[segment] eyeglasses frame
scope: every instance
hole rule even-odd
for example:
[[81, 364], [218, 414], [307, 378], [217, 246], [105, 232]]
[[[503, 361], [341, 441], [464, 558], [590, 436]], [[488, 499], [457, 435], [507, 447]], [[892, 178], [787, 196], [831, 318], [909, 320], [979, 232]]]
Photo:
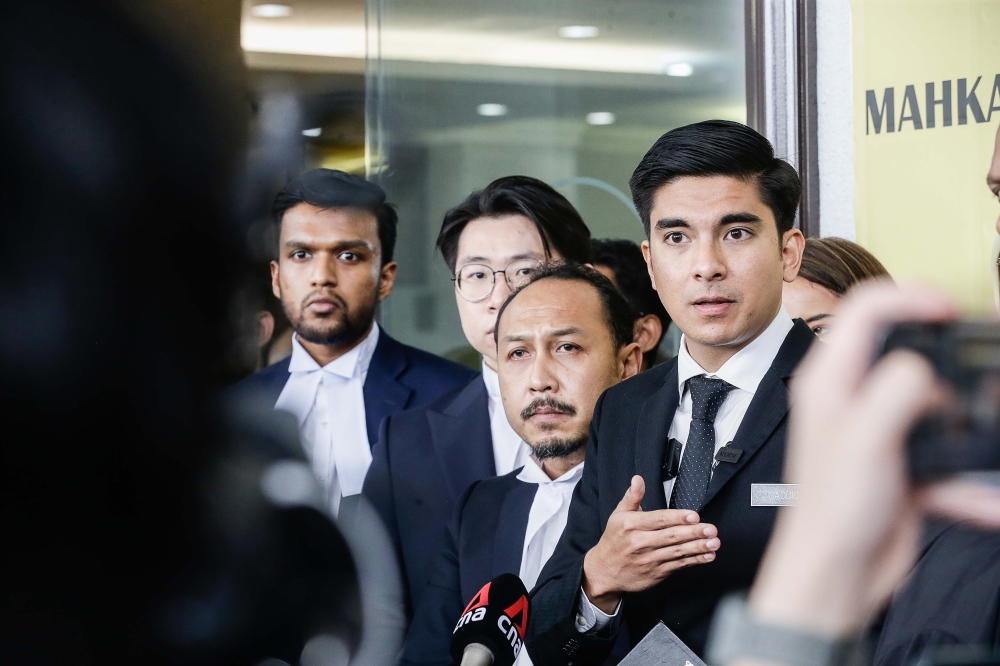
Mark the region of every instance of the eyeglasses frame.
[[531, 259], [518, 259], [511, 262], [502, 270], [493, 270], [489, 265], [473, 263], [464, 265], [462, 268], [466, 268], [469, 266], [482, 266], [490, 272], [492, 284], [489, 291], [482, 297], [474, 300], [465, 296], [462, 292], [458, 275], [454, 276], [450, 279], [455, 285], [457, 291], [460, 296], [468, 302], [473, 303], [477, 303], [487, 299], [491, 296], [496, 287], [496, 281], [495, 277], [497, 273], [503, 273], [505, 282], [512, 293], [515, 289], [505, 271], [516, 263], [524, 261], [534, 261], [536, 265], [532, 270], [537, 270], [544, 265], [542, 261]]

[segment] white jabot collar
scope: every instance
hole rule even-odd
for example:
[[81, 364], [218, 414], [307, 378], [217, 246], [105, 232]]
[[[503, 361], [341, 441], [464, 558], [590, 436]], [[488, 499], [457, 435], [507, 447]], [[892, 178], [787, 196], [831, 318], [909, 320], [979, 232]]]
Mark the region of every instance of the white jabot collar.
[[537, 462], [530, 458], [518, 474], [516, 478], [521, 481], [527, 483], [533, 483], [541, 486], [552, 485], [565, 485], [570, 484], [574, 485], [582, 474], [585, 462], [582, 462], [556, 479], [550, 479], [549, 477]]
[[289, 412], [296, 416], [300, 427], [304, 424], [315, 402], [317, 392], [324, 372], [348, 379], [358, 377], [364, 383], [380, 334], [378, 324], [373, 322], [372, 329], [362, 341], [349, 351], [323, 367], [309, 354], [294, 335], [292, 341], [292, 353], [289, 364], [289, 377], [275, 405], [275, 409]]
[[766, 329], [744, 348], [739, 351], [714, 373], [708, 373], [691, 357], [686, 347], [686, 336], [682, 335], [678, 355], [678, 371], [679, 393], [682, 397], [687, 379], [700, 375], [706, 375], [719, 378], [738, 388], [753, 394], [772, 364], [787, 335], [793, 326], [793, 322], [782, 305], [778, 313]]

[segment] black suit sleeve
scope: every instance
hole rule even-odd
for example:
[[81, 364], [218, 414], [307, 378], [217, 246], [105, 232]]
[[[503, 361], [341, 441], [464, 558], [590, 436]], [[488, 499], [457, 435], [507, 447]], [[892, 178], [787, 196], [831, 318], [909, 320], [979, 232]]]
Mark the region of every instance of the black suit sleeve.
[[978, 645], [994, 648], [1000, 643], [1000, 535], [975, 529], [958, 523], [943, 530], [931, 544], [890, 606], [875, 653], [874, 664], [878, 666], [903, 666], [917, 662], [926, 649], [948, 645]]
[[470, 496], [479, 482], [471, 485], [460, 498], [451, 524], [442, 535], [439, 554], [406, 637], [400, 666], [447, 666], [453, 663], [450, 652], [452, 633], [464, 607], [461, 591], [461, 569], [458, 549], [463, 513]]
[[581, 666], [602, 663], [613, 648], [621, 613], [611, 625], [600, 632], [580, 633], [575, 626], [576, 611], [582, 579], [584, 555], [599, 542], [603, 529], [599, 507], [599, 479], [601, 464], [598, 437], [600, 416], [604, 400], [603, 395], [596, 405], [591, 425], [583, 475], [574, 492], [566, 526], [553, 554], [540, 574], [538, 583], [532, 592], [532, 619], [528, 631], [527, 648], [534, 663], [549, 666]]
[[389, 416], [383, 420], [380, 426], [378, 440], [372, 451], [372, 461], [364, 481], [362, 493], [375, 509], [382, 520], [396, 550], [402, 584], [408, 608], [410, 603], [409, 590], [403, 558], [400, 535], [396, 517], [391, 468], [389, 456], [389, 440], [393, 417]]

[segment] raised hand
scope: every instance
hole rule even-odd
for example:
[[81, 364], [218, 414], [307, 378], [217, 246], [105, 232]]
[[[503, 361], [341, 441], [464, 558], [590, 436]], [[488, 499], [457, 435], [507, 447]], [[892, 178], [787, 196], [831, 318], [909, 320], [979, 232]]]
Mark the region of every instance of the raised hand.
[[694, 511], [668, 509], [646, 512], [639, 507], [645, 491], [644, 482], [641, 476], [633, 476], [630, 486], [609, 519], [605, 530], [598, 544], [587, 553], [584, 561], [583, 588], [590, 602], [607, 614], [614, 613], [623, 592], [637, 592], [654, 586], [678, 569], [713, 561], [720, 544], [716, 527], [710, 524], [700, 523], [698, 514]]

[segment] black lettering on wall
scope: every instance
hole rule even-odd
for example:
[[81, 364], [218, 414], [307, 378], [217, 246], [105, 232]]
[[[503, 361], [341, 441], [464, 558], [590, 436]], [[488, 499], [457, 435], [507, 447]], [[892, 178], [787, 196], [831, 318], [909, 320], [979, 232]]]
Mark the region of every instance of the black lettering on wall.
[[971, 89], [967, 92], [967, 78], [958, 79], [958, 125], [968, 124], [967, 113], [970, 109], [977, 123], [982, 123], [987, 121], [983, 113], [978, 99], [975, 93], [977, 87], [982, 77], [980, 76], [976, 80]]
[[1000, 97], [1000, 73], [995, 76], [990, 102], [990, 107], [988, 111], [989, 114], [987, 119], [987, 123], [992, 119], [992, 115], [994, 110], [1000, 111], [1000, 101], [998, 101], [998, 97]]
[[[901, 106], [900, 116], [898, 126], [899, 131], [902, 131], [904, 122], [908, 121], [912, 122], [914, 130], [919, 130], [923, 129], [921, 116], [914, 85], [907, 85], [905, 90]], [[906, 116], [908, 107], [911, 114]]]
[[881, 133], [883, 121], [885, 119], [886, 132], [891, 133], [895, 131], [894, 116], [894, 88], [889, 87], [884, 90], [882, 103], [880, 107], [874, 90], [870, 90], [866, 91], [866, 104], [867, 108], [866, 119], [866, 134], [870, 134], [869, 118], [877, 134]]
[[[865, 98], [866, 134], [894, 133], [903, 131], [906, 123], [910, 122], [914, 130], [970, 124], [972, 118], [977, 124], [991, 122], [995, 111], [1000, 115], [1000, 74], [996, 74], [990, 87], [989, 102], [984, 112], [985, 92], [982, 100], [976, 92], [984, 76], [977, 76], [969, 87], [969, 78], [940, 81], [940, 90], [935, 81], [924, 83], [923, 110], [917, 92], [918, 84], [899, 86], [902, 95], [897, 116], [896, 114], [896, 87], [886, 87], [881, 93], [881, 99], [876, 89], [866, 90]], [[957, 123], [954, 122], [953, 109], [957, 106]], [[953, 81], [957, 81], [957, 85], [953, 87]], [[952, 97], [953, 89], [957, 93]]]
[[951, 80], [946, 80], [941, 82], [942, 90], [942, 96], [939, 100], [935, 98], [935, 82], [925, 83], [926, 100], [925, 104], [926, 122], [926, 128], [934, 128], [936, 125], [936, 106], [941, 105], [943, 113], [943, 126], [948, 127], [952, 125], [952, 109]]

